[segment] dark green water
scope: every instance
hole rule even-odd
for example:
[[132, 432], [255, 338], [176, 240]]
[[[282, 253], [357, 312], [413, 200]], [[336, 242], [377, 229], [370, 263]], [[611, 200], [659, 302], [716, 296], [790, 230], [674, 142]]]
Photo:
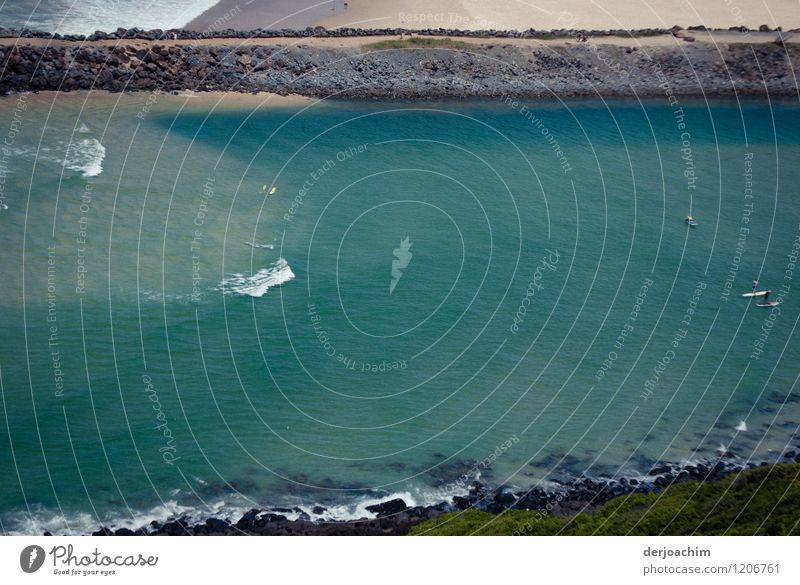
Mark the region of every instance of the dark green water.
[[[416, 503], [433, 502], [463, 489], [462, 473], [523, 487], [571, 474], [643, 474], [654, 461], [713, 458], [721, 443], [741, 459], [775, 459], [789, 447], [798, 423], [798, 275], [790, 271], [800, 243], [798, 107], [781, 103], [685, 103], [680, 111], [664, 102], [349, 104], [254, 108], [252, 102], [213, 110], [213, 102], [160, 96], [148, 110], [143, 96], [46, 97], [5, 98], [0, 107], [0, 131], [13, 136], [4, 153], [0, 241], [2, 245], [0, 475], [0, 517], [3, 531], [86, 530], [103, 522], [136, 524], [174, 512], [227, 513], [245, 506], [325, 503], [338, 518], [360, 514], [366, 502], [397, 493]], [[756, 276], [782, 305], [768, 310], [742, 298]], [[683, 221], [689, 213], [700, 223], [691, 230]]]

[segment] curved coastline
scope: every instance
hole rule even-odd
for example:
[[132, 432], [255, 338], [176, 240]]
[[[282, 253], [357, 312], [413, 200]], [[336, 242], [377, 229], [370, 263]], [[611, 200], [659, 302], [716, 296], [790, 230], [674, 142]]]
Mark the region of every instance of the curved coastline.
[[[189, 31], [119, 31], [75, 38], [41, 33], [0, 30], [0, 61], [7, 65], [0, 76], [0, 93], [77, 90], [270, 93], [318, 98], [332, 96], [354, 99], [530, 98], [599, 96], [624, 98], [655, 97], [665, 99], [713, 96], [796, 97], [798, 92], [794, 75], [800, 60], [800, 44], [773, 32], [741, 30], [729, 31], [650, 29], [635, 31], [591, 31], [588, 43], [574, 42], [576, 31], [468, 31], [433, 29], [413, 33], [436, 39], [460, 39], [469, 46], [412, 47], [410, 51], [369, 46], [410, 32], [403, 29], [356, 29], [326, 30], [319, 27], [297, 31], [222, 31], [211, 35]], [[474, 482], [466, 492], [430, 506], [411, 506], [396, 498], [368, 507], [373, 516], [348, 521], [313, 520], [309, 509], [262, 508], [249, 510], [239, 518], [197, 518], [187, 515], [157, 521], [136, 530], [101, 526], [94, 535], [406, 535], [413, 526], [448, 512], [475, 509], [497, 514], [507, 510], [533, 510], [561, 516], [592, 511], [611, 499], [629, 494], [658, 492], [686, 480], [718, 480], [767, 463], [745, 462], [724, 454], [718, 459], [688, 464], [658, 463], [645, 476], [616, 478], [579, 476], [530, 490]], [[800, 454], [790, 450], [781, 456], [783, 462], [800, 462]]]
[[[460, 494], [430, 505], [410, 506], [400, 497], [378, 502], [365, 508], [370, 515], [344, 520], [326, 518], [328, 509], [319, 505], [253, 508], [240, 515], [209, 515], [201, 516], [185, 513], [154, 521], [134, 529], [110, 525], [99, 526], [91, 536], [195, 536], [216, 535], [308, 536], [339, 535], [399, 536], [409, 534], [415, 526], [449, 513], [473, 510], [497, 516], [509, 511], [529, 511], [542, 518], [548, 517], [569, 518], [582, 514], [595, 514], [604, 504], [636, 494], [658, 494], [675, 485], [690, 481], [701, 482], [720, 482], [758, 468], [782, 464], [800, 463], [800, 446], [785, 452], [773, 462], [743, 461], [730, 453], [723, 453], [716, 459], [680, 464], [665, 462], [656, 464], [644, 475], [632, 477], [573, 476], [540, 484], [524, 491], [507, 485], [493, 486], [475, 480]], [[51, 532], [44, 532], [44, 536], [53, 536]]]

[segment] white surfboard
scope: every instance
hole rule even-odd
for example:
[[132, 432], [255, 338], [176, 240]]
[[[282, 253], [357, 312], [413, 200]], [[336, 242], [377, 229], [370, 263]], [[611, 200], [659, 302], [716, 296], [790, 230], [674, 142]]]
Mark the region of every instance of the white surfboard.
[[747, 293], [743, 293], [741, 297], [758, 297], [765, 296], [771, 292], [770, 290], [765, 290], [763, 291], [755, 291]]

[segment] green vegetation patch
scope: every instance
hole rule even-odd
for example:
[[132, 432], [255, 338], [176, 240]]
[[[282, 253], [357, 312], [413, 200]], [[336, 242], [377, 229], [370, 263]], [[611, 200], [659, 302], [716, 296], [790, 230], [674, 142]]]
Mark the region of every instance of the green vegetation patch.
[[639, 494], [618, 497], [607, 502], [592, 515], [582, 514], [566, 517], [549, 516], [536, 511], [509, 511], [498, 516], [474, 510], [446, 514], [418, 525], [412, 529], [411, 535], [691, 535], [800, 535], [800, 464], [779, 464], [760, 467], [716, 481], [689, 481], [671, 486], [661, 493]]
[[449, 38], [443, 38], [421, 37], [411, 37], [413, 38], [403, 39], [385, 40], [365, 45], [365, 48], [378, 50], [387, 49], [426, 48], [465, 49], [470, 47], [469, 43], [453, 40]]

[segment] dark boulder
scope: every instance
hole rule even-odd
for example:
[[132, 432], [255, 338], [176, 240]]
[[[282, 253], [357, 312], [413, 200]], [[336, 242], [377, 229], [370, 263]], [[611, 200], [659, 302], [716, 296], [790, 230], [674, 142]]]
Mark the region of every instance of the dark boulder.
[[402, 512], [408, 508], [407, 504], [400, 497], [392, 500], [366, 507], [366, 510], [375, 514], [379, 518]]
[[671, 472], [672, 468], [668, 465], [659, 465], [652, 468], [648, 474], [652, 476], [663, 475]]
[[227, 534], [231, 530], [231, 526], [229, 522], [222, 520], [214, 518], [210, 518], [206, 520], [205, 525], [208, 534]]
[[181, 536], [190, 534], [188, 522], [186, 518], [182, 517], [174, 521], [168, 522], [162, 525], [157, 534], [172, 536]]
[[501, 509], [508, 509], [515, 505], [518, 499], [515, 493], [505, 490], [500, 489], [496, 490], [492, 499], [492, 504], [496, 507]]
[[472, 498], [469, 498], [461, 496], [453, 496], [453, 503], [457, 510], [466, 510], [472, 507], [473, 503]]
[[256, 509], [252, 509], [247, 512], [237, 521], [236, 526], [238, 528], [241, 530], [246, 530], [252, 528], [253, 525], [260, 511], [261, 510]]
[[670, 484], [672, 479], [670, 475], [660, 475], [655, 478], [653, 482], [656, 486], [661, 487], [666, 487]]

